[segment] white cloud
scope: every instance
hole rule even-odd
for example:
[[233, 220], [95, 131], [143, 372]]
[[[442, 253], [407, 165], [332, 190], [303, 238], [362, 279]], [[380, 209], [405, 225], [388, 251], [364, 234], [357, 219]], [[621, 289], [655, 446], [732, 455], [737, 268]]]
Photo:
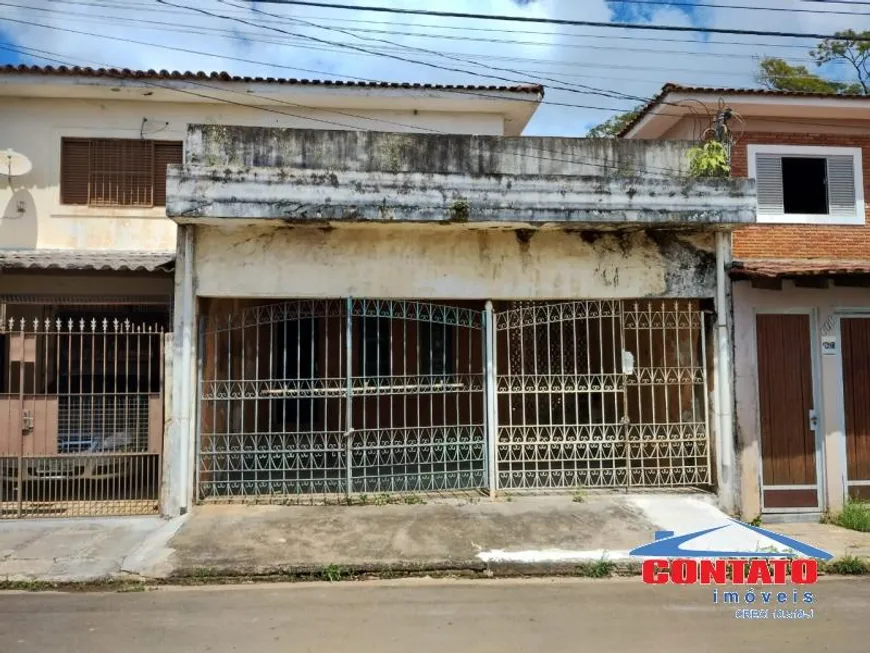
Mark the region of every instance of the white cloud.
[[[231, 17], [226, 19], [159, 4], [156, 0], [4, 0], [0, 8], [5, 36], [12, 44], [54, 52], [58, 60], [80, 65], [189, 70], [223, 70], [246, 75], [304, 77], [347, 76], [381, 80], [453, 83], [502, 83], [506, 82], [366, 54], [304, 38], [312, 37], [498, 77], [530, 81], [548, 77], [562, 82], [544, 80], [549, 102], [629, 109], [635, 102], [551, 88], [560, 85], [582, 90], [580, 84], [641, 97], [651, 97], [666, 81], [722, 86], [751, 86], [757, 56], [774, 55], [803, 60], [813, 41], [758, 36], [710, 35], [704, 43], [698, 34], [432, 18], [408, 15], [338, 11], [307, 7], [258, 4], [259, 10], [284, 17], [276, 19], [255, 11], [245, 0], [167, 0], [175, 4]], [[707, 8], [700, 15], [708, 27], [826, 33], [848, 28], [870, 30], [870, 16], [857, 19], [845, 16]], [[604, 0], [540, 0], [520, 7], [514, 0], [453, 0], [436, 5], [442, 10], [609, 21], [612, 13]], [[544, 105], [526, 133], [576, 135], [613, 114], [605, 111]], [[690, 16], [675, 7], [654, 6], [653, 21], [660, 24], [690, 25]], [[423, 48], [480, 61], [481, 66], [404, 49], [400, 46]], [[38, 27], [12, 21], [28, 21], [58, 28], [150, 43], [155, 46], [128, 43], [80, 33]], [[425, 3], [408, 3], [397, 0], [344, 0], [359, 4], [425, 7]], [[763, 0], [764, 6], [803, 8], [819, 6], [794, 0]], [[296, 18], [339, 30], [379, 30], [387, 33], [355, 31], [356, 36], [299, 24]], [[413, 31], [454, 38], [414, 37]], [[797, 49], [749, 44], [801, 45]], [[57, 63], [34, 57], [34, 64]], [[518, 72], [493, 71], [492, 67], [512, 69]], [[396, 46], [365, 39], [385, 39]], [[735, 0], [715, 0], [723, 5]], [[728, 46], [717, 41], [741, 43]]]

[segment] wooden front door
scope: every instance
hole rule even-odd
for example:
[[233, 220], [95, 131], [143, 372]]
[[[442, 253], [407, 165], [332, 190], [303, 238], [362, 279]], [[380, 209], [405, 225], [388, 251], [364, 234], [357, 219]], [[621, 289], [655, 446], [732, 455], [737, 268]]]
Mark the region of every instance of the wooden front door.
[[870, 499], [870, 318], [843, 318], [841, 322], [842, 357], [847, 471], [848, 492], [854, 498]]
[[809, 315], [795, 314], [759, 314], [756, 319], [759, 403], [762, 465], [762, 507], [768, 512], [780, 509], [820, 508], [819, 499], [816, 457], [816, 435], [810, 413], [815, 407], [814, 402]]

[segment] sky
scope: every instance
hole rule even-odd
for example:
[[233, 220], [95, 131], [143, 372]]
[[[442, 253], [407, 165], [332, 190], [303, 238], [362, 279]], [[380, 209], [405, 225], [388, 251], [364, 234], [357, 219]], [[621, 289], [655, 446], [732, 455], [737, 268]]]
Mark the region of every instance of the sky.
[[[530, 135], [579, 136], [598, 123], [653, 96], [667, 82], [709, 86], [752, 87], [760, 56], [777, 56], [816, 68], [807, 55], [815, 39], [671, 32], [429, 17], [284, 5], [244, 0], [69, 0], [0, 0], [0, 63], [182, 70], [223, 70], [242, 75], [328, 79], [356, 79], [465, 84], [503, 84], [538, 82], [547, 87], [545, 100], [525, 132]], [[870, 30], [870, 4], [795, 0], [443, 0], [340, 0], [340, 4], [389, 7], [608, 22], [763, 30], [826, 34], [845, 29]], [[831, 79], [847, 78], [845, 66], [829, 66], [819, 72]], [[741, 9], [711, 5], [741, 5]], [[771, 12], [745, 7], [774, 8]]]

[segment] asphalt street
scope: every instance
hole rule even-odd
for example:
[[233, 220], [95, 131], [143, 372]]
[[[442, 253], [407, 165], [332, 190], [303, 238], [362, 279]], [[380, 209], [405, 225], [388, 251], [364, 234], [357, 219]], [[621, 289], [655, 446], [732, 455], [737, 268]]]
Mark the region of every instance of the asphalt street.
[[422, 579], [384, 582], [357, 582], [172, 588], [120, 593], [0, 593], [0, 650], [4, 653], [41, 653], [52, 651], [92, 653], [299, 652], [303, 651], [405, 653], [439, 652], [586, 651], [648, 652], [653, 651], [800, 653], [867, 651], [870, 632], [867, 607], [870, 603], [870, 580], [823, 579], [815, 586], [812, 619], [774, 619], [772, 609], [767, 619], [737, 619], [736, 609], [763, 608], [760, 597], [750, 606], [714, 604], [711, 587], [645, 587], [639, 578], [608, 580], [571, 579], [456, 581]]

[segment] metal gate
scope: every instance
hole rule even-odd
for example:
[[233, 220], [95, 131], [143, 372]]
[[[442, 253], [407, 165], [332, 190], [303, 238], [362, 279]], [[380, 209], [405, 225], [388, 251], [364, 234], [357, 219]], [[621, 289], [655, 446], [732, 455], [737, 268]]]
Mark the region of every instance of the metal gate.
[[157, 512], [163, 435], [163, 373], [164, 334], [161, 324], [139, 324], [105, 316], [56, 317], [51, 319], [10, 318], [0, 325], [0, 518], [148, 514]]
[[205, 303], [201, 335], [201, 364], [197, 488], [200, 501], [239, 498], [278, 500], [289, 495], [343, 493], [419, 492], [479, 488], [486, 484], [483, 312], [478, 304], [447, 304], [361, 299], [295, 300], [269, 305], [253, 306], [225, 313], [220, 299]]
[[513, 302], [495, 312], [497, 378], [497, 423], [496, 468], [498, 488], [632, 487], [708, 486], [711, 482], [706, 383], [706, 359], [704, 315], [695, 302], [578, 301], [574, 302]]

